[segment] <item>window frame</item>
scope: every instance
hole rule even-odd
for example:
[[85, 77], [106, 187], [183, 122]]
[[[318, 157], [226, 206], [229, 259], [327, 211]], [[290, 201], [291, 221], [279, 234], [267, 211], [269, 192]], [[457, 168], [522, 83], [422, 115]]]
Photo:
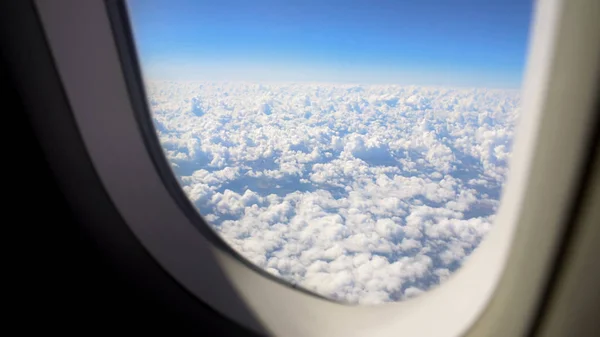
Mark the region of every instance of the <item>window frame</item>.
[[[121, 1], [37, 0], [36, 6], [68, 98], [87, 150], [108, 194], [132, 231], [153, 257], [181, 284], [208, 305], [240, 324], [259, 333], [291, 336], [368, 335], [395, 335], [399, 331], [411, 335], [451, 336], [462, 335], [518, 335], [526, 332], [545, 288], [553, 259], [569, 222], [570, 212], [581, 183], [579, 178], [586, 161], [586, 149], [595, 123], [592, 105], [598, 85], [597, 80], [599, 43], [593, 39], [600, 30], [592, 15], [586, 11], [594, 0], [550, 0], [537, 3], [525, 84], [523, 111], [528, 111], [519, 123], [511, 164], [511, 169], [494, 228], [465, 265], [443, 285], [408, 301], [378, 306], [350, 306], [323, 299], [292, 288], [256, 269], [240, 258], [209, 228], [199, 229], [191, 218], [201, 219], [197, 213], [190, 214], [169, 188], [170, 182], [156, 161], [157, 149], [148, 145], [148, 122], [139, 122], [139, 112], [148, 113], [142, 96], [139, 69], [135, 63], [127, 64], [125, 60], [133, 57], [133, 41], [129, 40], [129, 56], [120, 54], [117, 45], [124, 46], [114, 34], [116, 13], [112, 12]], [[568, 132], [572, 137], [556, 140], [556, 131]], [[136, 80], [126, 70], [138, 72]], [[554, 150], [563, 153], [562, 157], [552, 155]], [[521, 278], [525, 271], [529, 271], [529, 278]], [[536, 242], [536, 249], [531, 251], [531, 242]], [[570, 114], [560, 113], [569, 108]]]

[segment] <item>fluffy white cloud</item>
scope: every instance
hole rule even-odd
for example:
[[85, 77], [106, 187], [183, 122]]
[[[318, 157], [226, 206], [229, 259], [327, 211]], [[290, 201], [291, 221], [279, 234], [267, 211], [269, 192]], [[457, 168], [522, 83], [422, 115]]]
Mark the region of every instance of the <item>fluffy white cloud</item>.
[[478, 245], [490, 228], [505, 177], [520, 99], [517, 91], [389, 86], [369, 86], [306, 84], [267, 85], [247, 83], [173, 82], [149, 82], [148, 91], [154, 121], [166, 154], [184, 190], [208, 222], [235, 250], [270, 273], [330, 298], [357, 303], [380, 303], [413, 297], [445, 280]]

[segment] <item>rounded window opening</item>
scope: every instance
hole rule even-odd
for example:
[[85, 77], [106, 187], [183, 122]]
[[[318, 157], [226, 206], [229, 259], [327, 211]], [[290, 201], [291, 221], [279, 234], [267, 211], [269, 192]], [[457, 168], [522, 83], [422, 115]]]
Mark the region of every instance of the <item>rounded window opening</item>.
[[239, 254], [268, 273], [317, 294], [346, 303], [375, 304], [409, 299], [442, 283], [465, 262], [491, 228], [507, 174], [515, 126], [520, 112], [520, 91], [532, 5], [529, 1], [362, 1], [350, 2], [322, 1], [135, 1], [128, 4], [153, 121], [165, 154], [181, 186], [206, 222]]

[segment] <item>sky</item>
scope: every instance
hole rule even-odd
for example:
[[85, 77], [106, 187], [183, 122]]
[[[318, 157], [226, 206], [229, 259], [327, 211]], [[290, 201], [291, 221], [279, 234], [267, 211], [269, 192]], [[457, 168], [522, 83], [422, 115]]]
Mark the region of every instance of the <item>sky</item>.
[[364, 84], [403, 84], [459, 86], [498, 88], [516, 88], [520, 86], [526, 56], [530, 21], [532, 13], [532, 0], [483, 0], [357, 1], [295, 0], [277, 1], [131, 0], [128, 4], [139, 55], [146, 78], [164, 80], [190, 80], [359, 83]]
[[448, 280], [467, 260], [493, 226], [511, 156], [514, 128], [520, 113], [520, 85], [527, 52], [527, 43], [532, 4], [527, 1], [500, 0], [340, 1], [273, 1], [129, 0], [130, 17], [153, 120], [166, 157], [183, 190], [208, 225], [243, 258], [273, 276], [323, 296], [348, 303], [375, 304], [409, 299]]

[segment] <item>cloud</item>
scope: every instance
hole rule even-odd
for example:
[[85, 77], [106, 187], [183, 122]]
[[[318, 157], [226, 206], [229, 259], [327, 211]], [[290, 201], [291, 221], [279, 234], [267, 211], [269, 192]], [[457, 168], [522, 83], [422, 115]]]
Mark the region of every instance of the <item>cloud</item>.
[[271, 274], [330, 298], [348, 302], [373, 304], [411, 298], [441, 283], [457, 270], [490, 230], [507, 170], [515, 124], [518, 117], [520, 98], [517, 91], [439, 88], [388, 85], [270, 84], [214, 82], [148, 82], [148, 90], [153, 119], [166, 155], [186, 194], [213, 228], [239, 253]]

